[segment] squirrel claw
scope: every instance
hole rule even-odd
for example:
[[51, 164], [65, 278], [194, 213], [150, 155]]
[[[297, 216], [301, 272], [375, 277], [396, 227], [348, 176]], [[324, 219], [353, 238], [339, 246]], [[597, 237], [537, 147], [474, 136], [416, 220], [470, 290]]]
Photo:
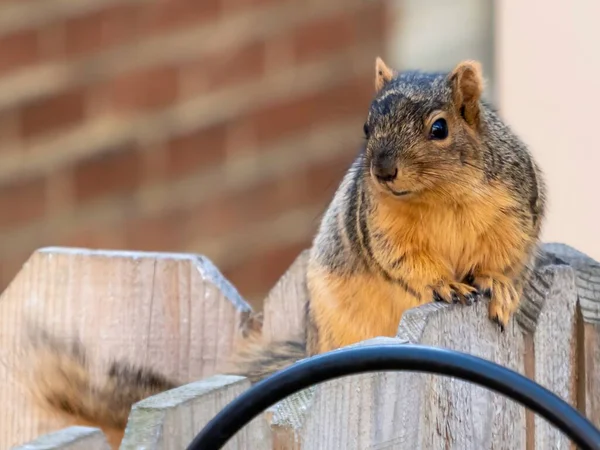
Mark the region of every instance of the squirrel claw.
[[506, 332], [505, 331], [505, 327], [502, 323], [497, 316], [496, 316], [492, 318], [492, 321], [496, 323], [499, 327], [502, 333]]
[[517, 309], [519, 302], [519, 294], [512, 280], [503, 274], [491, 273], [485, 274], [476, 274], [473, 286], [477, 288], [483, 295], [490, 299], [489, 306], [489, 318], [499, 325], [500, 329], [504, 332], [505, 328], [509, 321], [512, 315]]
[[473, 305], [475, 302], [476, 304], [479, 299], [479, 295], [478, 297], [477, 293], [470, 293], [465, 296], [465, 304], [469, 306]]
[[491, 300], [492, 292], [491, 288], [488, 287], [484, 289], [478, 284], [474, 284], [473, 286], [481, 296], [486, 298]]
[[462, 283], [449, 282], [451, 283], [441, 282], [434, 288], [432, 288], [433, 300], [436, 301], [442, 301], [448, 303], [456, 304], [458, 303], [469, 306], [473, 304], [476, 298], [477, 293], [473, 287]]

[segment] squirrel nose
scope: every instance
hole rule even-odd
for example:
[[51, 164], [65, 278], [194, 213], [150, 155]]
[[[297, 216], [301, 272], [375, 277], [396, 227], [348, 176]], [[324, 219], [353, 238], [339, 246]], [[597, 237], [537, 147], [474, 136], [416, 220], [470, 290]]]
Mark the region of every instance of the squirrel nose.
[[396, 178], [398, 171], [396, 166], [392, 161], [388, 161], [378, 164], [374, 164], [372, 167], [372, 173], [379, 181], [383, 182], [387, 182], [392, 181]]

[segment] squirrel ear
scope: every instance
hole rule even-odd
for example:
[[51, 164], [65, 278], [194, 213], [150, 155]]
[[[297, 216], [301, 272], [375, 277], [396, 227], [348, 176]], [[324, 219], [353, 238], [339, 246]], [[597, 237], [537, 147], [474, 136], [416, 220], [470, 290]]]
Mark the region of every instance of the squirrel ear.
[[476, 125], [479, 119], [479, 100], [483, 91], [484, 85], [481, 66], [480, 62], [468, 60], [459, 63], [450, 74], [450, 79], [454, 102], [463, 118], [471, 125]]
[[376, 92], [379, 92], [385, 85], [391, 81], [394, 75], [394, 71], [387, 66], [383, 60], [379, 56], [376, 59], [376, 65], [375, 70], [376, 68], [375, 86]]

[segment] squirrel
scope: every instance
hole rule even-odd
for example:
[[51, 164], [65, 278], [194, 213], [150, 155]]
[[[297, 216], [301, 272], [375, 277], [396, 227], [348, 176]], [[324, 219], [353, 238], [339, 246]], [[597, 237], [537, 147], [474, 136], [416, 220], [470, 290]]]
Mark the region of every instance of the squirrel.
[[[489, 317], [503, 331], [519, 305], [523, 287], [531, 275], [545, 211], [546, 188], [541, 170], [526, 146], [483, 99], [484, 81], [479, 61], [462, 61], [449, 72], [395, 71], [380, 58], [375, 59], [375, 93], [363, 128], [365, 141], [360, 152], [345, 175], [323, 217], [311, 247], [307, 272], [309, 297], [306, 310], [307, 330], [303, 336], [277, 342], [263, 342], [259, 332], [245, 339], [234, 355], [229, 373], [244, 375], [253, 383], [301, 359], [379, 336], [394, 336], [404, 311], [429, 302], [439, 301], [469, 305], [483, 297], [489, 300]], [[65, 413], [82, 423], [102, 428], [117, 443], [122, 435], [133, 403], [179, 385], [146, 368], [137, 368], [114, 362], [104, 380], [92, 382], [82, 347], [61, 344], [47, 334], [35, 344], [29, 390], [40, 405]]]
[[526, 146], [482, 97], [484, 86], [481, 64], [476, 61], [461, 61], [450, 73], [399, 72], [388, 67], [381, 58], [376, 58], [375, 94], [364, 127], [365, 145], [347, 172], [324, 215], [311, 247], [307, 273], [309, 296], [307, 307], [308, 329], [304, 340], [261, 343], [259, 337], [236, 355], [239, 372], [257, 381], [288, 364], [298, 353], [297, 342], [303, 342], [304, 358], [379, 336], [395, 336], [403, 311], [433, 301], [470, 304], [482, 297], [489, 299], [489, 316], [503, 331], [519, 305], [523, 288], [531, 276], [539, 248], [539, 239], [546, 208], [546, 187], [542, 171]]

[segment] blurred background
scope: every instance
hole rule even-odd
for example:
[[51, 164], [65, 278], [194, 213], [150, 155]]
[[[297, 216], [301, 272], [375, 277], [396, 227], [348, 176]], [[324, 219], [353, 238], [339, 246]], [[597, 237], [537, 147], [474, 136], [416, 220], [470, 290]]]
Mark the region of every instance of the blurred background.
[[597, 47], [600, 35], [591, 21], [600, 15], [600, 1], [578, 0], [550, 5], [547, 1], [403, 0], [0, 0], [0, 289], [4, 289], [35, 248], [52, 245], [154, 251], [196, 252], [207, 255], [255, 306], [301, 251], [309, 246], [320, 217], [362, 141], [362, 125], [373, 93], [374, 59], [379, 55], [394, 67], [448, 70], [464, 57], [482, 60], [488, 84], [487, 97], [494, 101], [507, 121], [526, 139], [547, 173], [552, 205], [544, 239], [565, 241], [600, 259], [596, 173], [600, 163], [595, 114], [600, 98], [596, 75], [600, 65]]

